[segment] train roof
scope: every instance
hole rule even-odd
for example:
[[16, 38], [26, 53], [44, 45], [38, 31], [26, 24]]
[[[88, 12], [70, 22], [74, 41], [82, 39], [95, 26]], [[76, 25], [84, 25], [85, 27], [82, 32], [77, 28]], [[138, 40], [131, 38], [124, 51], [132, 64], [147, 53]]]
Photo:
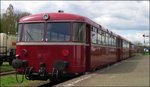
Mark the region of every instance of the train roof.
[[28, 16], [21, 18], [22, 19], [18, 22], [32, 22], [37, 21], [35, 22], [40, 21], [46, 21], [43, 19], [43, 15], [45, 14], [48, 14], [49, 18], [47, 21], [56, 20], [82, 20], [85, 18], [83, 17], [78, 15], [66, 13], [39, 13], [41, 14], [36, 14]]
[[36, 22], [45, 22], [45, 21], [44, 17], [43, 19], [43, 15], [48, 14], [49, 18], [49, 19], [46, 20], [47, 21], [72, 21], [85, 22], [94, 26], [98, 28], [100, 28], [100, 26], [102, 30], [111, 34], [117, 37], [119, 37], [123, 39], [128, 41], [128, 40], [124, 38], [119, 35], [118, 35], [107, 29], [102, 26], [103, 25], [98, 24], [90, 19], [86, 17], [74, 14], [61, 12], [57, 12], [59, 13], [44, 13], [36, 14], [28, 16], [26, 16], [20, 19], [19, 22], [20, 23]]
[[119, 35], [117, 35], [117, 37], [126, 41], [132, 43], [132, 42], [125, 38]]
[[73, 21], [85, 22], [94, 26], [98, 28], [103, 27], [101, 29], [106, 32], [109, 32], [109, 30], [100, 25], [96, 23], [90, 19], [86, 17], [74, 14], [66, 13], [39, 13], [41, 14], [37, 14], [28, 16], [21, 18], [19, 22], [21, 23], [32, 22], [44, 22], [45, 20], [43, 19], [43, 15], [46, 14], [48, 14], [49, 18], [48, 20], [45, 21]]
[[38, 14], [27, 16], [24, 17], [19, 20], [19, 23], [32, 22], [43, 22], [46, 20], [43, 19], [43, 15], [46, 14], [48, 14], [49, 18], [48, 20], [45, 21], [73, 21], [85, 22], [93, 25], [99, 28], [99, 25], [93, 21], [86, 17], [74, 14], [66, 13], [41, 13], [39, 14]]

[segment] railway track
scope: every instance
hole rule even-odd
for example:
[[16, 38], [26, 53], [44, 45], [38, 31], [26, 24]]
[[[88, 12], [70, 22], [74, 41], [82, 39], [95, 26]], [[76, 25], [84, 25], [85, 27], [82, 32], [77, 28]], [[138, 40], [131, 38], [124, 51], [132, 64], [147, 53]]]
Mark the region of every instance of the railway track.
[[43, 84], [37, 87], [55, 87], [57, 85], [66, 81], [68, 81], [77, 77], [82, 76], [80, 75], [76, 76], [60, 81], [56, 82], [49, 82], [45, 84]]
[[8, 71], [6, 72], [2, 72], [1, 71], [0, 76], [3, 76], [11, 74], [15, 74], [17, 72], [15, 71]]
[[44, 84], [37, 87], [52, 87], [62, 82], [51, 82]]
[[45, 84], [43, 84], [37, 87], [55, 87], [55, 85], [57, 85], [66, 81], [71, 80], [70, 79], [66, 80], [57, 82], [49, 82]]

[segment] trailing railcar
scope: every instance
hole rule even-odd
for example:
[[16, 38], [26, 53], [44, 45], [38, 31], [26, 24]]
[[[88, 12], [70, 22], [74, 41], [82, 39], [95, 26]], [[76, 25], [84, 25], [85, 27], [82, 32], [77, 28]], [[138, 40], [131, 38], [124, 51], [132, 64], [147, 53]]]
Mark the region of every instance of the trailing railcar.
[[135, 46], [134, 44], [130, 42], [130, 48], [129, 46], [130, 50], [129, 54], [130, 56], [128, 57], [132, 57], [136, 55], [136, 51]]
[[131, 46], [127, 46], [127, 48], [123, 48], [125, 42], [126, 43], [130, 44], [129, 41], [125, 40], [121, 37], [116, 34], [115, 34], [102, 26], [85, 17], [73, 14], [59, 12], [57, 13], [45, 13], [37, 14], [25, 17], [24, 17], [19, 21], [18, 32], [17, 47], [16, 54], [17, 59], [14, 60], [12, 64], [14, 68], [16, 68], [18, 73], [21, 73], [26, 75], [24, 76], [30, 80], [38, 79], [41, 80], [45, 80], [49, 79], [53, 81], [61, 80], [62, 78], [83, 73], [88, 72], [99, 67], [107, 65], [116, 62], [128, 58], [130, 53], [129, 48]]

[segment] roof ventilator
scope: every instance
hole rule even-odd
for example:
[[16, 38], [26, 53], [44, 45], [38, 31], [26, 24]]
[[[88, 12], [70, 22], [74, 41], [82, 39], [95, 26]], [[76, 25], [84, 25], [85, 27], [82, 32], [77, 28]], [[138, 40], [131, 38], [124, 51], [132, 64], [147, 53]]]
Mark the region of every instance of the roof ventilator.
[[64, 13], [64, 11], [62, 10], [58, 10], [58, 13]]

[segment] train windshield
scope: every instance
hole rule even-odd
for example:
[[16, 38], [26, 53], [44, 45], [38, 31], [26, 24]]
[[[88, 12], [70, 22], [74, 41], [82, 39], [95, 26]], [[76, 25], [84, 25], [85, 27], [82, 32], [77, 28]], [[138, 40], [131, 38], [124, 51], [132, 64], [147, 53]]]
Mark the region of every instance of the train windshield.
[[69, 41], [70, 39], [70, 27], [71, 29], [70, 23], [49, 23], [47, 24], [46, 37], [46, 41], [50, 42], [51, 41], [57, 41], [55, 42], [60, 41]]
[[23, 32], [22, 41], [30, 42], [33, 41], [43, 41], [44, 27], [44, 23], [33, 23], [29, 24], [24, 24], [23, 28]]

